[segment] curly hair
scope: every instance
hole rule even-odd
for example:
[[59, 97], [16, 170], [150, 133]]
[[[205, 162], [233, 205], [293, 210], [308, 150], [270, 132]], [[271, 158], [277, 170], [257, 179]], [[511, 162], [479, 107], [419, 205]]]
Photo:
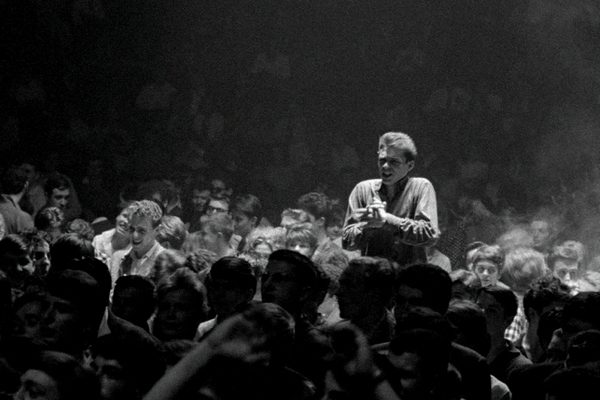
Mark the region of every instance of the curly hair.
[[141, 200], [133, 203], [129, 206], [130, 213], [129, 218], [130, 222], [134, 216], [145, 218], [150, 218], [153, 227], [156, 228], [161, 222], [163, 214], [161, 207], [155, 202], [150, 200]]

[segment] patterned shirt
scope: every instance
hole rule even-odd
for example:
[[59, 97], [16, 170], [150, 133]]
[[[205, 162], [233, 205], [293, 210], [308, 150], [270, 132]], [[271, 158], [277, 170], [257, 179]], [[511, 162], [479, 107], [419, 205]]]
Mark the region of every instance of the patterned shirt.
[[[434, 245], [440, 236], [438, 224], [436, 195], [432, 184], [426, 178], [406, 177], [397, 183], [395, 194], [394, 198], [388, 198], [386, 188], [380, 179], [362, 181], [355, 187], [350, 195], [343, 231], [343, 248], [349, 250], [361, 249], [361, 255], [374, 256], [381, 256], [393, 259], [401, 264], [427, 261], [425, 247]], [[383, 227], [374, 229], [366, 227], [367, 222], [361, 221], [356, 211], [365, 208], [375, 200], [386, 202], [387, 221]]]

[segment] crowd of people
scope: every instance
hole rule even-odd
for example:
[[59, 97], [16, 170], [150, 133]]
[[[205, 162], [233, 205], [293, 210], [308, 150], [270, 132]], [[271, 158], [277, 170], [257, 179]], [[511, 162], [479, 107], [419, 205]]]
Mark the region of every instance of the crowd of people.
[[238, 192], [221, 178], [193, 180], [185, 189], [166, 179], [141, 182], [114, 193], [118, 216], [87, 218], [84, 190], [62, 173], [41, 174], [29, 161], [9, 166], [2, 173], [0, 264], [0, 390], [4, 398], [27, 399], [339, 399], [580, 399], [595, 398], [600, 381], [600, 276], [596, 254], [586, 254], [586, 245], [565, 236], [551, 216], [533, 216], [525, 225], [514, 222], [492, 241], [467, 241], [465, 224], [439, 224], [435, 189], [427, 179], [411, 176], [418, 155], [411, 137], [390, 131], [379, 139], [378, 160], [380, 178], [358, 183], [345, 204], [317, 190], [302, 195], [272, 221], [256, 195]]

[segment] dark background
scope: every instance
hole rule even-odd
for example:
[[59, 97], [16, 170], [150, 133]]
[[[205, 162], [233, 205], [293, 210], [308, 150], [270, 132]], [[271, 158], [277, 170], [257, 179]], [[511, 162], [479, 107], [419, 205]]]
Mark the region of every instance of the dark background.
[[401, 130], [413, 136], [419, 149], [418, 172], [434, 182], [441, 205], [453, 210], [462, 195], [484, 198], [487, 206], [496, 213], [510, 206], [519, 212], [532, 212], [545, 204], [560, 205], [559, 196], [584, 190], [586, 206], [597, 212], [600, 76], [600, 12], [595, 1], [320, 1], [156, 1], [107, 0], [5, 1], [0, 1], [0, 24], [3, 55], [0, 67], [0, 154], [4, 165], [29, 159], [42, 170], [56, 167], [78, 183], [89, 173], [91, 160], [99, 160], [114, 192], [128, 181], [164, 177], [184, 180], [190, 176], [223, 177], [237, 190], [257, 193], [272, 210], [280, 210], [303, 192], [319, 188], [344, 201], [354, 184], [365, 177], [375, 177], [377, 136], [388, 130]]

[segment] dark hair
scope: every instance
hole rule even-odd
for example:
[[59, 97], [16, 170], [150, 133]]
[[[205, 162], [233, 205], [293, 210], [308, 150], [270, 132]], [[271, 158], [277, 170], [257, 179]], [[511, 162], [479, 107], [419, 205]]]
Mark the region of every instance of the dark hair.
[[398, 287], [403, 285], [420, 290], [423, 295], [424, 306], [425, 305], [442, 314], [447, 311], [451, 296], [452, 283], [448, 273], [438, 266], [431, 264], [413, 264], [399, 271], [397, 278]]
[[554, 332], [561, 327], [561, 325], [563, 318], [563, 308], [553, 308], [543, 312], [540, 316], [540, 319], [538, 324], [537, 335], [540, 343], [543, 349], [546, 350], [551, 342]]
[[77, 359], [67, 354], [53, 351], [44, 351], [28, 365], [28, 369], [34, 369], [44, 372], [56, 381], [61, 400], [69, 400], [92, 399], [99, 397], [99, 382], [95, 376], [89, 371], [83, 368]]
[[116, 296], [117, 298], [120, 292], [129, 288], [135, 289], [137, 293], [136, 296], [145, 300], [142, 302], [145, 308], [139, 312], [143, 314], [141, 319], [148, 320], [154, 311], [155, 305], [155, 285], [150, 279], [137, 275], [125, 275], [118, 278], [115, 284], [113, 295], [113, 303]]
[[256, 288], [257, 280], [252, 267], [248, 261], [237, 257], [223, 257], [213, 264], [207, 277], [206, 284], [209, 286], [212, 280], [224, 280], [237, 286], [244, 289], [249, 289], [254, 291]]
[[50, 228], [56, 224], [61, 225], [65, 219], [64, 213], [60, 208], [52, 206], [48, 206], [43, 208], [39, 210], [35, 217], [34, 222], [35, 227], [39, 230], [46, 230]]
[[426, 369], [426, 373], [441, 374], [447, 372], [450, 354], [450, 342], [448, 339], [434, 331], [426, 329], [411, 329], [399, 333], [390, 343], [389, 349], [391, 354], [400, 355], [406, 353], [412, 353], [417, 354], [423, 363]]
[[585, 330], [587, 331], [580, 332], [574, 335], [570, 340], [568, 344], [568, 349], [567, 366], [582, 366], [585, 364], [592, 362], [596, 362], [600, 360], [600, 330]]
[[488, 333], [485, 314], [482, 309], [473, 302], [468, 300], [453, 300], [450, 304], [449, 308], [446, 314], [446, 318], [455, 329], [456, 333], [456, 342], [464, 346], [471, 348], [481, 355], [487, 355], [490, 345], [490, 338]]
[[159, 283], [156, 290], [158, 304], [169, 292], [174, 290], [183, 289], [187, 290], [196, 296], [197, 311], [205, 315], [207, 311], [207, 303], [206, 290], [197, 274], [184, 267], [180, 267], [171, 274], [163, 278]]
[[12, 195], [21, 193], [26, 187], [28, 179], [26, 174], [20, 169], [15, 167], [11, 167], [6, 170], [2, 175], [1, 182], [0, 181], [2, 193]]
[[326, 291], [329, 283], [329, 279], [322, 269], [311, 261], [309, 258], [295, 251], [284, 249], [273, 251], [269, 257], [269, 262], [276, 261], [284, 262], [295, 267], [296, 274], [298, 278], [298, 282], [303, 285], [318, 290], [322, 289]]
[[239, 211], [245, 215], [249, 218], [256, 217], [257, 224], [259, 223], [263, 215], [262, 205], [258, 197], [254, 195], [250, 194], [243, 194], [236, 197], [233, 204], [233, 210]]
[[574, 367], [560, 370], [552, 374], [544, 381], [543, 385], [545, 393], [552, 396], [555, 400], [568, 400], [572, 399], [585, 400], [590, 400], [597, 399], [598, 394], [597, 391], [600, 386], [600, 375], [595, 371], [590, 368], [580, 367]]
[[324, 193], [316, 192], [311, 192], [301, 196], [297, 201], [297, 207], [313, 215], [317, 219], [324, 218], [325, 223], [326, 227], [330, 222], [332, 208], [330, 199]]
[[51, 195], [54, 189], [62, 190], [69, 189], [71, 187], [69, 179], [66, 176], [59, 173], [54, 173], [49, 176], [44, 185], [44, 190], [47, 196]]
[[415, 329], [426, 329], [434, 331], [452, 341], [454, 337], [454, 330], [450, 324], [444, 316], [428, 307], [414, 306], [410, 306], [395, 311], [396, 325], [396, 334], [397, 334], [403, 331]]
[[158, 379], [163, 375], [166, 365], [160, 350], [148, 344], [151, 342], [140, 340], [131, 340], [126, 337], [122, 338], [113, 334], [109, 334], [97, 338], [91, 348], [91, 352], [93, 357], [101, 356], [107, 359], [117, 360], [122, 366], [125, 371], [127, 379], [131, 379], [135, 386], [142, 394], [147, 392]]
[[50, 250], [52, 262], [50, 271], [63, 270], [69, 262], [87, 257], [94, 258], [94, 249], [91, 242], [78, 234], [74, 233], [68, 233], [60, 236], [51, 246]]
[[504, 317], [507, 319], [512, 319], [516, 316], [518, 308], [518, 300], [516, 296], [512, 290], [496, 286], [481, 287], [478, 292], [478, 297], [483, 293], [489, 294], [491, 296], [500, 304], [503, 309], [504, 313]]
[[523, 298], [523, 306], [526, 316], [528, 316], [528, 310], [533, 309], [539, 316], [543, 313], [545, 308], [557, 303], [564, 304], [570, 296], [570, 289], [557, 278], [552, 276], [543, 277], [533, 282]]
[[350, 260], [348, 268], [362, 268], [362, 281], [366, 287], [375, 290], [384, 299], [388, 302], [393, 298], [395, 286], [395, 270], [392, 265], [387, 259], [378, 257], [358, 257]]
[[600, 292], [582, 292], [567, 300], [563, 310], [563, 326], [571, 319], [578, 319], [590, 323], [593, 329], [600, 330]]
[[19, 257], [27, 257], [29, 252], [27, 244], [21, 236], [17, 234], [9, 234], [0, 240], [0, 257], [4, 257], [7, 253]]

